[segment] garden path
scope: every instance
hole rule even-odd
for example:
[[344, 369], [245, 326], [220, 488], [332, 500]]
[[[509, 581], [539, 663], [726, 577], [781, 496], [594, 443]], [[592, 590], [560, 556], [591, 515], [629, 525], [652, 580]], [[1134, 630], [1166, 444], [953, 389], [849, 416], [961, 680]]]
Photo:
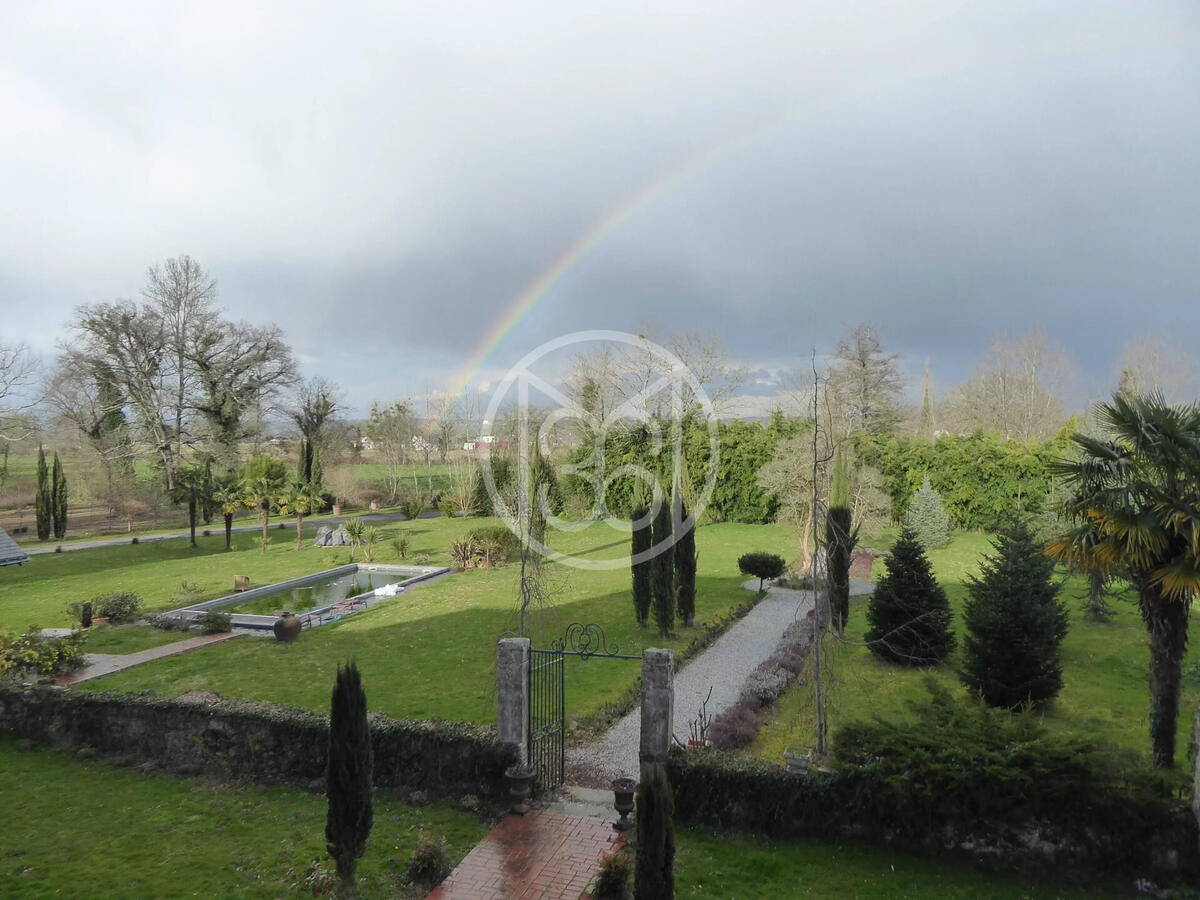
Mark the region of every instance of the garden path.
[[239, 633], [229, 632], [210, 635], [203, 635], [129, 654], [84, 654], [85, 664], [82, 668], [61, 675], [54, 682], [59, 685], [67, 686], [87, 681], [158, 659], [179, 654], [225, 641], [239, 636]]
[[[813, 607], [813, 592], [770, 586], [765, 598], [703, 653], [676, 673], [673, 730], [676, 739], [685, 744], [689, 736], [689, 722], [696, 718], [711, 688], [712, 693], [705, 709], [710, 719], [736, 702], [746, 679], [757, 666], [771, 655], [787, 627], [807, 614]], [[640, 707], [621, 718], [600, 740], [589, 745], [568, 749], [569, 775], [573, 783], [606, 788], [615, 777], [637, 777], [639, 771]], [[859, 595], [872, 591], [871, 582], [851, 580], [851, 595]], [[750, 580], [743, 585], [749, 590], [758, 590], [758, 580]]]

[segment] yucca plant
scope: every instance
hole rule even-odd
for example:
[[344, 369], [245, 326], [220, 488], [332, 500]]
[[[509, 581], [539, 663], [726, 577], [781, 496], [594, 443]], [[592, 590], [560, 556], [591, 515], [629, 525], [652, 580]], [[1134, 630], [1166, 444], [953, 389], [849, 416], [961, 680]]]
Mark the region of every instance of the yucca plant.
[[366, 527], [362, 520], [358, 517], [349, 519], [345, 522], [344, 527], [350, 542], [350, 552], [352, 562], [354, 554], [363, 541]]
[[1059, 462], [1052, 467], [1071, 493], [1063, 506], [1075, 527], [1047, 544], [1047, 552], [1061, 561], [1106, 574], [1115, 569], [1122, 570], [1133, 584], [1150, 641], [1150, 736], [1155, 766], [1170, 767], [1174, 762], [1183, 657], [1187, 643], [1188, 612], [1191, 600], [1200, 589], [1200, 404], [1169, 406], [1160, 394], [1134, 397], [1118, 392], [1111, 402], [1097, 406], [1097, 419], [1110, 436], [1107, 441], [1076, 433], [1072, 438], [1081, 450], [1079, 459]]
[[374, 562], [374, 548], [380, 538], [380, 533], [378, 527], [372, 525], [364, 528], [362, 534], [362, 543], [364, 550], [364, 558], [367, 563]]

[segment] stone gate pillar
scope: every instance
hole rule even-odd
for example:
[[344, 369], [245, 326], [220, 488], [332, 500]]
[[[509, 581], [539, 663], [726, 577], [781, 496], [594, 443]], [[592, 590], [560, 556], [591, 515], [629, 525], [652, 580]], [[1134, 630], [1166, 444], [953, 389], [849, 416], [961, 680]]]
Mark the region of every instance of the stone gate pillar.
[[528, 764], [529, 685], [530, 640], [526, 638], [505, 638], [498, 641], [497, 658], [497, 729], [499, 740], [515, 747], [518, 762], [522, 765]]
[[675, 657], [672, 651], [664, 649], [648, 649], [643, 652], [640, 749], [639, 758], [642, 765], [653, 762], [665, 762], [671, 745], [673, 730]]

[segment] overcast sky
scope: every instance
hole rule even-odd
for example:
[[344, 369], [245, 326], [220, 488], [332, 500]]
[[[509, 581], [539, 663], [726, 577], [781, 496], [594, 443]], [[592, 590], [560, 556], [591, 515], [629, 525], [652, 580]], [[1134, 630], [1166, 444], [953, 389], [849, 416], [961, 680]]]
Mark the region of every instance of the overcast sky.
[[[441, 387], [525, 289], [587, 234], [599, 237], [490, 357], [480, 376], [489, 379], [541, 341], [581, 328], [690, 327], [718, 335], [737, 358], [769, 371], [792, 367], [814, 346], [827, 351], [851, 323], [872, 319], [916, 380], [927, 355], [939, 386], [965, 377], [997, 334], [1016, 336], [1038, 323], [1070, 351], [1087, 394], [1109, 388], [1115, 356], [1131, 335], [1200, 335], [1200, 3], [1067, 2], [685, 3], [278, 4], [30, 3], [0, 3], [0, 338], [27, 341], [49, 358], [76, 304], [138, 295], [147, 265], [187, 252], [217, 277], [221, 301], [234, 317], [281, 324], [308, 372], [341, 382], [352, 406]], [[596, 228], [624, 208], [612, 228]]]

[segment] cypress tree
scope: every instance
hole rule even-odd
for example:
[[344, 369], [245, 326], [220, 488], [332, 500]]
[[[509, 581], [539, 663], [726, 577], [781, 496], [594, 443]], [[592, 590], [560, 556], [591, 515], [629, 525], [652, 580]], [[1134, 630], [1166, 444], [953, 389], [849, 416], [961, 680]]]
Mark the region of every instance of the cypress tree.
[[298, 448], [297, 469], [297, 480], [303, 483], [308, 483], [311, 477], [311, 460], [308, 454], [308, 445], [306, 440], [302, 437], [299, 442]]
[[[638, 557], [650, 550], [652, 546], [651, 525], [648, 508], [640, 507], [633, 511], [632, 518], [634, 525], [631, 536], [631, 561], [634, 606], [636, 619], [639, 626], [643, 627], [647, 626], [651, 605], [651, 576], [652, 560], [645, 558], [638, 561]], [[636, 523], [643, 519], [647, 520], [641, 527], [637, 527]]]
[[655, 555], [652, 560], [651, 579], [651, 589], [653, 614], [661, 637], [667, 637], [671, 634], [674, 622], [676, 595], [674, 564], [674, 548], [672, 544], [672, 518], [670, 504], [664, 498], [653, 521], [651, 533]]
[[309, 476], [305, 483], [312, 485], [316, 493], [324, 493], [323, 474], [323, 470], [320, 458], [319, 448], [315, 446], [310, 446], [309, 451]]
[[52, 512], [53, 532], [56, 539], [61, 539], [65, 537], [67, 526], [68, 504], [67, 481], [57, 450], [53, 456], [52, 482], [52, 495], [51, 500]]
[[980, 577], [970, 576], [963, 616], [966, 629], [962, 682], [991, 706], [1013, 708], [1027, 702], [1037, 704], [1055, 696], [1063, 686], [1060, 647], [1069, 626], [1065, 602], [1057, 599], [1062, 587], [1053, 580], [1055, 562], [1044, 553], [1042, 546], [1025, 523], [1016, 520], [1000, 531], [994, 542], [995, 553], [984, 556]]
[[826, 517], [825, 527], [826, 537], [826, 560], [829, 584], [831, 610], [839, 631], [844, 630], [849, 614], [849, 577], [853, 548], [857, 539], [857, 529], [853, 529], [849, 472], [845, 456], [839, 452], [834, 462], [830, 504]]
[[213, 477], [211, 459], [205, 460], [203, 488], [200, 496], [202, 520], [205, 525], [210, 525], [215, 507], [214, 496], [216, 485]]
[[352, 884], [358, 859], [363, 853], [373, 822], [372, 788], [373, 772], [373, 754], [367, 718], [366, 697], [355, 661], [351, 660], [345, 667], [339, 666], [332, 694], [329, 736], [327, 779], [328, 812], [325, 832], [328, 852], [335, 861], [338, 875], [346, 885]]
[[44, 450], [39, 444], [35, 504], [36, 526], [38, 539], [42, 541], [48, 540], [52, 532], [53, 518], [53, 499]]
[[636, 797], [636, 852], [634, 886], [636, 900], [674, 900], [674, 867], [675, 845], [673, 829], [673, 817], [674, 807], [672, 790], [663, 763], [651, 763], [644, 767]]
[[933, 577], [931, 567], [922, 546], [910, 529], [906, 527], [885, 562], [887, 572], [877, 582], [868, 605], [867, 620], [870, 626], [864, 637], [873, 653], [890, 662], [912, 666], [935, 665], [943, 661], [954, 645], [954, 637], [950, 630], [951, 615], [946, 595]]
[[949, 520], [939, 493], [932, 486], [927, 475], [921, 486], [914, 494], [904, 518], [905, 527], [912, 530], [919, 541], [927, 549], [946, 547], [949, 543]]
[[[697, 558], [695, 542], [695, 525], [681, 533], [674, 549], [674, 559], [678, 613], [685, 627], [693, 627], [695, 614]], [[681, 502], [679, 507], [681, 522], [687, 519], [687, 509]]]

